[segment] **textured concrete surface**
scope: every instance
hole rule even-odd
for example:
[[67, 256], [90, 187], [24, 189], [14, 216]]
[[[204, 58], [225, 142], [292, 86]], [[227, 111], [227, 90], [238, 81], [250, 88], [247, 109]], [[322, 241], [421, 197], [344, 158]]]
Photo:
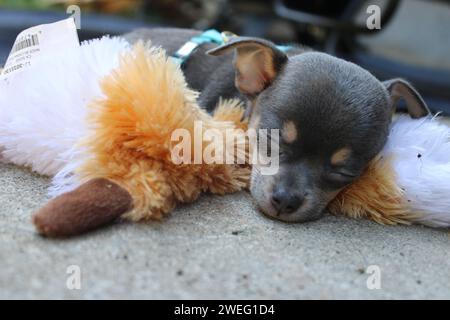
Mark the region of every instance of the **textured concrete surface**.
[[[345, 298], [450, 298], [450, 240], [448, 232], [416, 226], [408, 227], [393, 227], [381, 226], [368, 221], [329, 216], [318, 222], [307, 224], [285, 224], [267, 219], [255, 211], [248, 194], [242, 193], [224, 197], [206, 196], [196, 203], [181, 207], [163, 222], [146, 224], [120, 223], [87, 235], [67, 240], [49, 240], [37, 236], [29, 220], [32, 212], [46, 201], [45, 190], [48, 180], [11, 165], [0, 164], [0, 298], [182, 298]], [[369, 265], [377, 265], [381, 271], [381, 290], [369, 290], [366, 285], [368, 275], [364, 271]], [[78, 265], [81, 270], [81, 290], [69, 290], [66, 286], [68, 265]]]

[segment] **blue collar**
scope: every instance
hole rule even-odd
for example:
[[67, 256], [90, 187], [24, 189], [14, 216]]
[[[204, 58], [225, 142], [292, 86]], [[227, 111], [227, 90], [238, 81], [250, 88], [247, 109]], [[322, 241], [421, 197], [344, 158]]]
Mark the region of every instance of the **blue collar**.
[[[182, 65], [197, 48], [201, 45], [207, 43], [213, 43], [218, 45], [222, 45], [228, 41], [230, 37], [235, 36], [235, 35], [229, 32], [223, 32], [221, 33], [214, 29], [210, 29], [197, 36], [193, 37], [172, 55], [172, 57], [178, 64]], [[277, 46], [278, 49], [285, 52], [291, 48], [290, 46]]]

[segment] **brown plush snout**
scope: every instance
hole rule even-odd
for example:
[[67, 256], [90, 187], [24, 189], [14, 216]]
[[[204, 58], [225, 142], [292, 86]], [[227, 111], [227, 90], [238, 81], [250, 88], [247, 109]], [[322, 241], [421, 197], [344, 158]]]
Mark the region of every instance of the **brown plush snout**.
[[124, 189], [115, 183], [103, 178], [99, 178], [91, 180], [72, 191], [61, 195], [53, 199], [35, 213], [32, 218], [38, 232], [43, 235], [53, 237], [65, 237], [79, 234], [84, 232], [101, 226], [111, 222], [128, 211], [133, 207], [133, 200], [129, 193]]

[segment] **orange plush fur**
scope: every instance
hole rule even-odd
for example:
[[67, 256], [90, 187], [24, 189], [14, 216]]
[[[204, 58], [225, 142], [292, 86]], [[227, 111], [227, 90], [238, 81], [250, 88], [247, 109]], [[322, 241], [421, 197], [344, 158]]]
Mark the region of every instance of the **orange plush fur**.
[[[214, 128], [225, 134], [225, 130], [233, 130], [239, 136], [239, 129], [246, 125], [241, 120], [243, 116], [243, 109], [238, 101], [223, 101], [212, 118], [196, 104], [197, 93], [188, 88], [183, 75], [177, 64], [168, 59], [163, 50], [152, 48], [139, 43], [128, 53], [121, 57], [120, 66], [102, 81], [101, 88], [106, 97], [93, 103], [90, 119], [94, 129], [89, 137], [84, 143], [91, 156], [76, 172], [82, 183], [95, 178], [105, 178], [115, 182], [127, 190], [133, 198], [134, 209], [123, 216], [134, 221], [160, 217], [173, 209], [177, 202], [189, 202], [195, 200], [202, 191], [223, 194], [242, 190], [248, 186], [250, 171], [249, 165], [201, 164], [174, 164], [171, 157], [171, 150], [174, 144], [171, 138], [173, 130], [184, 128], [194, 137], [194, 121], [202, 121], [203, 130]], [[203, 149], [210, 143], [202, 142]]]
[[[177, 202], [189, 202], [195, 200], [201, 192], [210, 192], [218, 194], [230, 193], [248, 188], [250, 169], [248, 165], [202, 164], [189, 164], [177, 165], [172, 162], [170, 149], [174, 146], [170, 136], [175, 129], [184, 128], [194, 137], [194, 121], [202, 121], [203, 129], [214, 128], [224, 133], [228, 129], [235, 130], [238, 137], [247, 127], [247, 123], [242, 121], [243, 109], [238, 101], [222, 101], [212, 117], [199, 108], [196, 101], [198, 94], [188, 88], [182, 73], [178, 66], [167, 58], [163, 50], [147, 47], [141, 43], [136, 45], [132, 51], [121, 58], [119, 67], [103, 80], [101, 85], [105, 98], [97, 101], [93, 104], [90, 118], [94, 129], [89, 137], [84, 143], [92, 156], [76, 172], [82, 183], [95, 178], [105, 178], [115, 182], [127, 190], [132, 196], [135, 208], [124, 216], [134, 221], [160, 217], [173, 209]], [[355, 183], [344, 189], [328, 207], [330, 212], [356, 218], [366, 217], [382, 224], [408, 224], [412, 216], [409, 212], [403, 196], [403, 192], [397, 185], [394, 173], [389, 160], [378, 156], [370, 164], [366, 171]], [[202, 142], [204, 148], [209, 143]]]

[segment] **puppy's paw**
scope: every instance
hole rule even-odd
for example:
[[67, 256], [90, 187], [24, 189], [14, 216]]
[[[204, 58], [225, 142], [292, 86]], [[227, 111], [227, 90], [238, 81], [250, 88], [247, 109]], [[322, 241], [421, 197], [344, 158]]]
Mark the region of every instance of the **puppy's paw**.
[[65, 237], [75, 235], [101, 226], [111, 222], [133, 208], [133, 201], [128, 191], [127, 191], [115, 183], [103, 178], [99, 178], [91, 180], [72, 191], [61, 195], [53, 199], [35, 213], [32, 218], [34, 224], [38, 232], [42, 235], [52, 237]]

